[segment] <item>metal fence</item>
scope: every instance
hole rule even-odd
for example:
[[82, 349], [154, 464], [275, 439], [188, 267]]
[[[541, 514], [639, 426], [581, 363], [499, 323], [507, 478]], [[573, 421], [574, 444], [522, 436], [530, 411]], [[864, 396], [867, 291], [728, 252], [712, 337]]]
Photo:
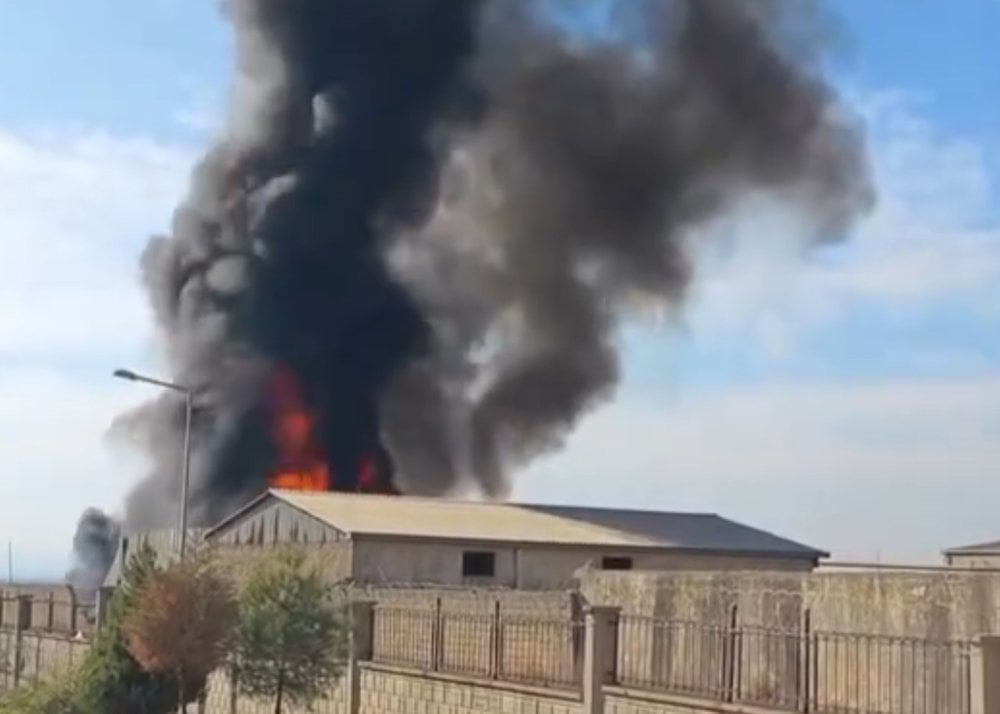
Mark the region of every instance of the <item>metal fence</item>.
[[0, 627], [18, 628], [73, 635], [79, 634], [88, 635], [93, 633], [96, 625], [96, 607], [93, 603], [83, 602], [75, 599], [56, 597], [53, 592], [45, 595], [23, 595], [0, 593]]
[[568, 618], [540, 618], [502, 615], [499, 608], [487, 615], [384, 607], [374, 609], [372, 628], [372, 661], [379, 663], [406, 666], [428, 671], [549, 687], [576, 688], [582, 683], [584, 624]]
[[18, 687], [57, 680], [73, 672], [83, 660], [90, 645], [87, 639], [42, 631], [18, 631], [7, 628], [0, 628], [0, 693], [12, 691]]
[[793, 711], [846, 714], [968, 714], [970, 710], [970, 682], [972, 643], [939, 641], [874, 635], [812, 631], [806, 617], [801, 628], [791, 630], [740, 625], [734, 614], [729, 622], [721, 625], [624, 615], [618, 623], [616, 681], [624, 686], [664, 691], [722, 701], [757, 705]]

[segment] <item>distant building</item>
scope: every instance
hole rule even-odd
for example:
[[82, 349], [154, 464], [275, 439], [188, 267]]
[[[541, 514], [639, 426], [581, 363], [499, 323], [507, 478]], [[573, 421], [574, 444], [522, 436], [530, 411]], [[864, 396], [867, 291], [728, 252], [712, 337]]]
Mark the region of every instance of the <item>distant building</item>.
[[984, 543], [953, 548], [944, 551], [945, 560], [947, 565], [953, 567], [978, 568], [987, 569], [1000, 568], [1000, 541]]
[[[157, 563], [162, 566], [169, 562], [177, 556], [178, 546], [175, 535], [177, 531], [173, 530], [159, 530], [153, 531], [124, 534], [120, 539], [116, 553], [108, 572], [104, 580], [104, 586], [116, 586], [119, 582], [123, 573], [125, 565], [129, 558], [144, 547], [149, 546], [155, 554]], [[186, 548], [196, 549], [200, 546], [205, 529], [189, 529]]]
[[[14, 627], [18, 620], [19, 599], [28, 600], [27, 626], [50, 631], [54, 630], [75, 632], [88, 627], [92, 602], [88, 602], [71, 586], [65, 583], [37, 583], [0, 583], [0, 629]], [[2, 671], [3, 640], [0, 636], [0, 671]]]
[[245, 549], [293, 543], [317, 545], [336, 553], [334, 577], [368, 583], [467, 585], [535, 589], [564, 587], [581, 568], [616, 570], [810, 570], [829, 554], [714, 515], [468, 501], [343, 493], [270, 490], [204, 534], [206, 545]]

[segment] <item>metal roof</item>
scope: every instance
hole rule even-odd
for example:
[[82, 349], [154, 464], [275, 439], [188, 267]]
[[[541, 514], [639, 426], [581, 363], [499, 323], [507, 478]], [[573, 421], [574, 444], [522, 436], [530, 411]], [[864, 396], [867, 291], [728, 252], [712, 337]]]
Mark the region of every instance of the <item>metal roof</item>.
[[314, 492], [270, 490], [244, 508], [207, 532], [204, 537], [210, 538], [266, 499], [274, 498], [350, 536], [396, 537], [409, 539], [470, 540], [491, 542], [662, 549], [817, 559], [829, 556], [825, 552], [710, 514], [678, 513], [461, 500], [332, 492]]
[[945, 555], [956, 555], [971, 554], [985, 555], [1000, 554], [1000, 541], [994, 541], [990, 542], [957, 547], [943, 551]]

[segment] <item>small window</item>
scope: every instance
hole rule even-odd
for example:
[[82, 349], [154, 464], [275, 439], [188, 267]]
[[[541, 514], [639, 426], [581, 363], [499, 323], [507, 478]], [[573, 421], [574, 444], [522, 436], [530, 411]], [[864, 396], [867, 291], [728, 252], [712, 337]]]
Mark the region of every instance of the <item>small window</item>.
[[610, 557], [604, 557], [602, 560], [602, 570], [615, 570], [619, 571], [624, 570], [631, 570], [633, 566], [632, 558], [628, 557], [619, 557], [614, 556]]
[[462, 571], [463, 577], [493, 577], [495, 573], [495, 555], [493, 552], [479, 551], [468, 551], [463, 553], [462, 566]]

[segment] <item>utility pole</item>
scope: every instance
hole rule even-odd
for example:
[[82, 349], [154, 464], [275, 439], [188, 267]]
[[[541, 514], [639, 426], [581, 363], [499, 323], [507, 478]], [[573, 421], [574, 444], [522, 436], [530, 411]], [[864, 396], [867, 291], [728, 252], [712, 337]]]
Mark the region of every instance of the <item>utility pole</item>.
[[177, 542], [179, 557], [182, 561], [186, 555], [187, 545], [188, 511], [188, 495], [190, 475], [191, 432], [192, 424], [193, 400], [194, 393], [191, 388], [180, 384], [138, 374], [130, 370], [118, 369], [113, 372], [114, 377], [135, 382], [141, 382], [161, 387], [178, 393], [183, 396], [185, 409], [180, 480], [180, 498], [178, 519]]

